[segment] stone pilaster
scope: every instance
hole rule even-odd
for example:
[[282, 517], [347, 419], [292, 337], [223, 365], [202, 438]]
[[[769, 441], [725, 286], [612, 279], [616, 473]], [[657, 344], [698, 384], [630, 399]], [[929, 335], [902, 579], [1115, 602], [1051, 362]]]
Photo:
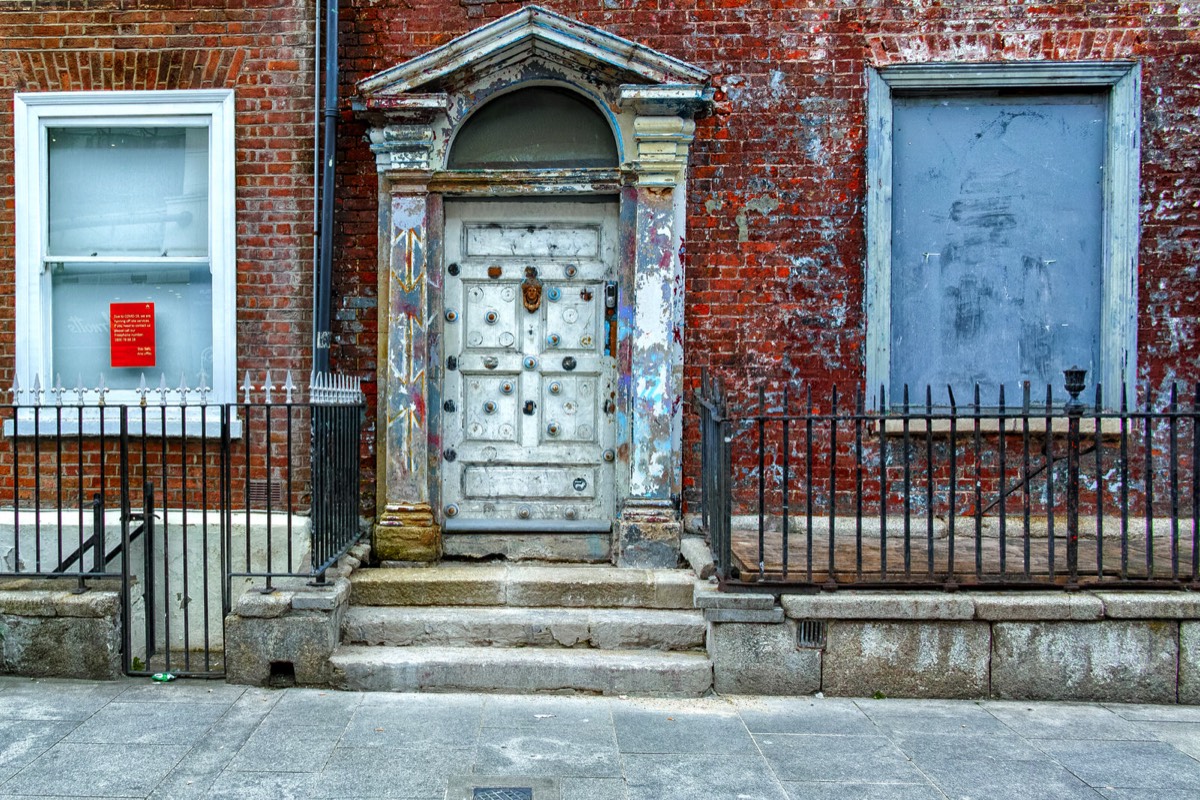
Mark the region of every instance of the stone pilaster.
[[429, 310], [430, 275], [427, 262], [426, 245], [428, 238], [428, 198], [424, 193], [391, 194], [389, 214], [382, 222], [388, 269], [381, 279], [381, 294], [386, 293], [386, 302], [380, 303], [380, 364], [383, 369], [379, 401], [381, 506], [374, 532], [374, 551], [380, 560], [431, 561], [440, 557], [440, 530], [431, 511], [429, 456], [430, 418], [428, 406], [429, 354], [433, 323]]
[[682, 374], [682, 266], [678, 257], [682, 241], [682, 193], [688, 150], [696, 128], [691, 118], [670, 114], [660, 116], [639, 114], [633, 123], [637, 149], [636, 173], [635, 262], [631, 297], [621, 310], [631, 346], [630, 368], [633, 378], [630, 393], [630, 490], [618, 522], [618, 563], [630, 566], [673, 566], [678, 562], [681, 527], [678, 505], [681, 478]]

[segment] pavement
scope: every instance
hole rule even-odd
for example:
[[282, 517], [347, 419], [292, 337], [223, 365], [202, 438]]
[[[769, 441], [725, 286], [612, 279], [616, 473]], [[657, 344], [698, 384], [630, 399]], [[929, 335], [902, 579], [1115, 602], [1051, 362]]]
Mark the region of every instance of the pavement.
[[719, 696], [691, 699], [463, 694], [401, 694], [246, 688], [210, 681], [151, 682], [143, 678], [100, 683], [1, 677], [0, 682], [0, 797], [404, 798], [414, 800], [841, 800], [1041, 798], [1151, 800], [1200, 797], [1200, 707], [1065, 703]]

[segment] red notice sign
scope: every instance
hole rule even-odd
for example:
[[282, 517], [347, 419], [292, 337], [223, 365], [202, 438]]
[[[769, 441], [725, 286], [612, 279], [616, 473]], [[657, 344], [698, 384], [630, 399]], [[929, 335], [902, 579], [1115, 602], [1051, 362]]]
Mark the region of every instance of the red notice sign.
[[155, 318], [154, 303], [110, 303], [110, 358], [112, 367], [154, 367], [156, 359], [155, 342]]

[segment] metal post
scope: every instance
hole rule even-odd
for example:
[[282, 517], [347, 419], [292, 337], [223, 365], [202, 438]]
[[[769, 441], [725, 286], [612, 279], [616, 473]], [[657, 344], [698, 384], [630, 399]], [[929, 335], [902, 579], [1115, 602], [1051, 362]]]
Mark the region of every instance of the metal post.
[[1070, 396], [1065, 408], [1068, 415], [1067, 500], [1067, 533], [1068, 589], [1078, 589], [1078, 555], [1079, 519], [1080, 421], [1084, 407], [1078, 396], [1083, 389], [1086, 371], [1076, 367], [1064, 370], [1065, 386]]

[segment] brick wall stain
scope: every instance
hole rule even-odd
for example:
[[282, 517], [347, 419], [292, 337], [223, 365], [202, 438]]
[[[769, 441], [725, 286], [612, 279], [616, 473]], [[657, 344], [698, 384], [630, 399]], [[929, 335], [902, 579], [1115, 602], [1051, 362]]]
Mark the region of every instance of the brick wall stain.
[[[699, 470], [696, 419], [690, 396], [704, 367], [717, 370], [738, 390], [761, 378], [811, 383], [822, 396], [836, 383], [846, 391], [864, 378], [865, 146], [866, 66], [938, 61], [1138, 59], [1143, 67], [1141, 233], [1138, 285], [1138, 382], [1153, 389], [1200, 378], [1197, 316], [1200, 311], [1200, 183], [1194, 179], [1200, 157], [1200, 86], [1193, 80], [1200, 63], [1200, 14], [1180, 2], [987, 0], [719, 0], [703, 3], [674, 0], [545, 0], [549, 8], [696, 64], [713, 73], [715, 112], [699, 121], [691, 162], [686, 247], [685, 484], [694, 486]], [[271, 0], [58, 0], [26, 0], [1, 10], [0, 90], [232, 87], [238, 90], [239, 366], [305, 367], [309, 344], [311, 238], [312, 4]], [[341, 7], [342, 103], [334, 289], [334, 363], [363, 378], [370, 396], [376, 387], [377, 179], [363, 124], [352, 116], [347, 99], [356, 81], [520, 8], [522, 4], [489, 0], [354, 0]], [[0, 267], [12, 270], [11, 102], [0, 103]], [[0, 329], [0, 385], [10, 381], [12, 337]], [[370, 495], [374, 469], [373, 438], [364, 451], [364, 497]], [[0, 314], [12, 315], [12, 281], [0, 284]]]

